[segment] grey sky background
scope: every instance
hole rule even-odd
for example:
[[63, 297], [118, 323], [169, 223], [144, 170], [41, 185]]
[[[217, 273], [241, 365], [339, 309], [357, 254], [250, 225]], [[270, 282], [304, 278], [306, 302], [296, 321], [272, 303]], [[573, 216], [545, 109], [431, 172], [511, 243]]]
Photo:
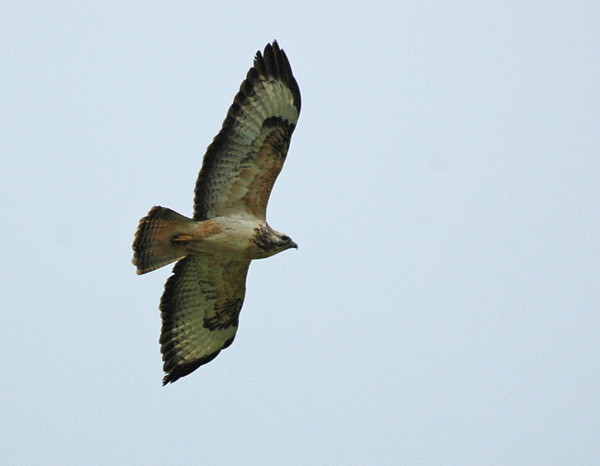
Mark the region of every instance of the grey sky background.
[[[549, 465], [600, 464], [600, 80], [599, 2], [213, 2], [106, 2], [3, 2], [0, 8], [0, 172], [2, 263], [1, 326], [0, 463], [15, 465], [146, 464], [261, 465], [532, 464]], [[270, 225], [297, 240], [301, 248], [252, 264], [237, 340], [214, 361], [171, 386], [161, 387], [158, 303], [170, 266], [139, 278], [131, 264], [131, 242], [139, 219], [155, 204], [192, 214], [193, 189], [204, 151], [218, 130], [256, 51], [274, 39], [286, 50], [301, 89], [304, 104], [285, 168], [276, 183], [268, 213]]]

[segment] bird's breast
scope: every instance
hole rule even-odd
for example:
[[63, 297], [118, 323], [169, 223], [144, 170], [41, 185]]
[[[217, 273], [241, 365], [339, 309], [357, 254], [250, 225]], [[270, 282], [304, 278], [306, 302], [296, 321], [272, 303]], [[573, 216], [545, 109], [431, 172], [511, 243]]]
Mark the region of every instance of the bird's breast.
[[218, 217], [207, 220], [198, 222], [197, 227], [192, 234], [192, 238], [186, 246], [191, 252], [230, 255], [239, 258], [253, 259], [257, 258], [257, 250], [254, 240], [259, 223], [243, 218], [239, 219], [224, 217]]

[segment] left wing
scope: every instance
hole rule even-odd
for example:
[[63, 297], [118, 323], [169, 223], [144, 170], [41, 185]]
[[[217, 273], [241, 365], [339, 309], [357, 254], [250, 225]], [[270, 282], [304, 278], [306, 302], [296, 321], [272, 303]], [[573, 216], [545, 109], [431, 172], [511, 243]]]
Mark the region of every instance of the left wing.
[[266, 220], [266, 208], [273, 185], [284, 164], [292, 134], [299, 116], [301, 104], [300, 92], [286, 55], [276, 42], [267, 45], [263, 54], [257, 52], [254, 63], [235, 98], [219, 133], [207, 149], [195, 189], [194, 219], [198, 221], [233, 214], [249, 214], [259, 219]]
[[202, 365], [208, 363], [233, 342], [238, 326], [238, 320], [245, 294], [245, 283], [250, 261], [225, 261], [213, 255], [194, 254], [186, 257], [178, 262], [173, 269], [173, 274], [167, 281], [160, 305], [162, 324], [160, 340], [164, 363], [163, 368], [166, 374], [163, 380], [163, 385], [172, 382], [192, 372]]

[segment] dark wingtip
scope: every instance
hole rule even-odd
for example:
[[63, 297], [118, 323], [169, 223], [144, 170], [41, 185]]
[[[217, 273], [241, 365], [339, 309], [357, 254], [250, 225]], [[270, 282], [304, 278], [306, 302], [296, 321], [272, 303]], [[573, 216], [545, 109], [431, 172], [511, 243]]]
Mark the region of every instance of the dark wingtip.
[[292, 69], [286, 54], [284, 50], [280, 48], [277, 40], [273, 40], [273, 42], [266, 45], [263, 52], [257, 51], [254, 62], [254, 69], [262, 76], [278, 79], [285, 83], [292, 93], [294, 100], [294, 104], [300, 114], [301, 106], [301, 97], [299, 87], [296, 80], [293, 75]]
[[164, 365], [164, 369], [166, 373], [161, 384], [164, 386], [169, 383], [173, 383], [179, 379], [190, 374], [203, 365], [211, 361], [217, 357], [221, 350], [218, 351], [196, 361], [186, 364], [172, 366], [167, 360]]

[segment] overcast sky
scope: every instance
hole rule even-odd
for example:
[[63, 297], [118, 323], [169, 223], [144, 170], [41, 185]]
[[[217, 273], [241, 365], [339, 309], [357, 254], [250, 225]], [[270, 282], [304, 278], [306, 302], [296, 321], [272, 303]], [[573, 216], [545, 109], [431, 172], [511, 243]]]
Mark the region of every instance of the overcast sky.
[[[600, 8], [597, 1], [393, 2], [224, 2], [3, 2], [0, 8], [0, 173], [2, 264], [1, 324], [0, 463], [14, 465], [144, 464], [221, 465], [576, 465], [600, 464]], [[285, 166], [275, 186], [268, 212], [270, 226], [291, 236], [301, 247], [251, 265], [237, 340], [214, 361], [172, 385], [162, 388], [158, 302], [171, 267], [136, 277], [130, 245], [139, 219], [155, 204], [192, 215], [193, 189], [204, 151], [218, 130], [256, 52], [275, 38], [287, 52], [302, 93], [302, 111]]]

